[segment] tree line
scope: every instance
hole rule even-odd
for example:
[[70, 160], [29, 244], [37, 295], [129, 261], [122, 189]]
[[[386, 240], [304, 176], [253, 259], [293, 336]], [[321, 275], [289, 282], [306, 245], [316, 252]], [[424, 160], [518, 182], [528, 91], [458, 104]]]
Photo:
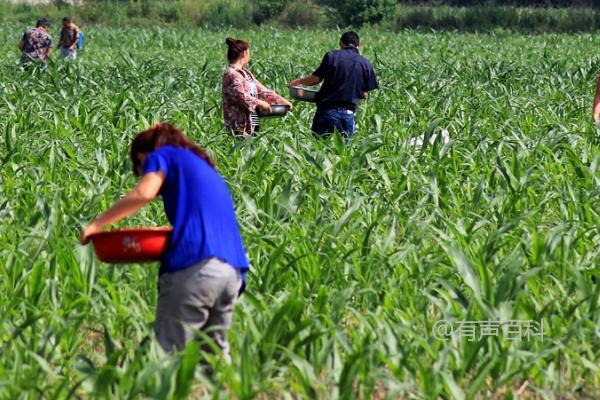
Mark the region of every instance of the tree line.
[[233, 26], [243, 28], [266, 24], [282, 27], [312, 27], [323, 28], [375, 26], [384, 29], [398, 31], [406, 29], [436, 29], [482, 31], [499, 28], [519, 31], [552, 32], [597, 31], [600, 27], [600, 1], [590, 0], [407, 0], [177, 0], [86, 0], [74, 5], [64, 0], [56, 0], [49, 4], [36, 4], [0, 2], [0, 17], [5, 21], [25, 22], [42, 15], [55, 19], [69, 14], [81, 23], [130, 26], [168, 26], [201, 27]]

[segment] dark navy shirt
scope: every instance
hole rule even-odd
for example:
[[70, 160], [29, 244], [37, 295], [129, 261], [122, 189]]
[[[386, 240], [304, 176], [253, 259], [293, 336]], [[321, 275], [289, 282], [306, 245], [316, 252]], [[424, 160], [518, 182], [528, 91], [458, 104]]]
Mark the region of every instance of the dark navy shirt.
[[355, 110], [360, 98], [361, 94], [378, 88], [377, 80], [372, 65], [366, 58], [359, 54], [358, 49], [353, 46], [349, 46], [344, 48], [326, 53], [319, 67], [312, 73], [323, 80], [323, 83], [315, 98], [318, 109], [324, 109], [340, 107], [351, 110]]
[[228, 187], [217, 171], [204, 160], [190, 150], [168, 146], [163, 146], [148, 155], [145, 161], [143, 173], [163, 171], [165, 179], [159, 193], [162, 197], [167, 218], [173, 227], [167, 250], [163, 257], [160, 273], [182, 270], [208, 258], [217, 258], [240, 270], [244, 277], [249, 266], [236, 218], [233, 202]]

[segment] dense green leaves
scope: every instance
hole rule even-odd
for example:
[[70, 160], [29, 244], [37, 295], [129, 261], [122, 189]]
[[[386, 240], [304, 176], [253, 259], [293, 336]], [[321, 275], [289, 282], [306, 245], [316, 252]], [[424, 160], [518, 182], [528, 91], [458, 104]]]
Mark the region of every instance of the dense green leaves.
[[[324, 52], [337, 46], [339, 31], [231, 31], [89, 28], [85, 48], [76, 64], [52, 63], [47, 72], [19, 70], [13, 45], [21, 33], [11, 25], [0, 28], [4, 51], [0, 65], [0, 331], [0, 398], [166, 398], [196, 397], [213, 398], [430, 398], [511, 396], [520, 389], [528, 396], [598, 397], [599, 373], [600, 152], [599, 130], [590, 124], [590, 104], [598, 63], [595, 38], [589, 35], [475, 35], [360, 32], [365, 54], [373, 61], [381, 86], [357, 112], [358, 135], [348, 146], [339, 138], [316, 140], [309, 131], [314, 106], [299, 102], [287, 118], [265, 121], [260, 135], [242, 142], [224, 133], [220, 105], [220, 81], [225, 61], [224, 36], [232, 35], [252, 40], [252, 70], [265, 84], [285, 94], [285, 82], [314, 70]], [[213, 155], [235, 198], [239, 222], [252, 264], [247, 293], [238, 302], [231, 334], [233, 363], [229, 366], [218, 356], [206, 356], [193, 344], [178, 356], [164, 356], [153, 338], [152, 324], [156, 299], [156, 265], [108, 265], [97, 262], [90, 248], [81, 248], [77, 241], [79, 228], [135, 184], [126, 155], [131, 137], [158, 119], [173, 121]], [[519, 341], [498, 337], [437, 339], [432, 332], [435, 322], [442, 321], [523, 319], [544, 323], [545, 337]], [[167, 223], [159, 201], [121, 225], [162, 225]], [[417, 149], [408, 144], [411, 137], [438, 135], [444, 128], [450, 132], [450, 141], [436, 140]], [[196, 364], [204, 356], [215, 372], [209, 380]]]

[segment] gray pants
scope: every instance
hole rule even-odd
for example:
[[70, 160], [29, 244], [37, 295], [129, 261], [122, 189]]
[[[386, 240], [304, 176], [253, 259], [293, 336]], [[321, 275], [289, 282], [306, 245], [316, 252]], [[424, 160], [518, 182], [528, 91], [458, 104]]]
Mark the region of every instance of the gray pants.
[[172, 273], [163, 273], [159, 279], [159, 295], [156, 314], [155, 333], [160, 344], [166, 352], [170, 352], [174, 349], [181, 350], [185, 347], [186, 343], [194, 338], [197, 332], [201, 330], [214, 340], [220, 349], [226, 361], [230, 362], [229, 347], [227, 336], [227, 331], [231, 324], [234, 306], [241, 284], [241, 273], [228, 264], [212, 257], [183, 270]]

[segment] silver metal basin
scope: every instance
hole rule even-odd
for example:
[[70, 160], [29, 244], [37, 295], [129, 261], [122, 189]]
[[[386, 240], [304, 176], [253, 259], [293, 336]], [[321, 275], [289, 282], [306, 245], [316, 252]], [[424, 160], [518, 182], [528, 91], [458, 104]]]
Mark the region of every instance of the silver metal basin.
[[271, 113], [265, 113], [261, 110], [257, 108], [257, 114], [261, 117], [281, 117], [285, 115], [286, 115], [290, 108], [288, 105], [272, 104], [271, 107]]
[[315, 96], [318, 91], [319, 90], [305, 88], [300, 86], [289, 86], [288, 88], [290, 96], [295, 99], [308, 102], [315, 102]]

